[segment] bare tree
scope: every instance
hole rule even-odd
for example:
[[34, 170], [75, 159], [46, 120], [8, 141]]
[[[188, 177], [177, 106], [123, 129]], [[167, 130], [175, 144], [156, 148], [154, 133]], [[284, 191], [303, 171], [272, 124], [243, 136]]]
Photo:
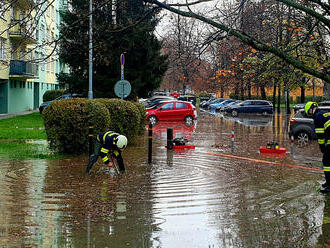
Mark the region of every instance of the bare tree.
[[[215, 18], [208, 13], [200, 13], [193, 9], [197, 9], [196, 6], [207, 3], [217, 3], [217, 1], [207, 0], [185, 1], [176, 1], [172, 3], [161, 2], [157, 0], [144, 0], [145, 2], [159, 7], [180, 15], [197, 19], [210, 25], [217, 29], [224, 31], [230, 36], [234, 36], [241, 40], [244, 43], [259, 51], [271, 53], [282, 59], [287, 63], [292, 65], [296, 68], [316, 77], [322, 79], [328, 83], [330, 83], [329, 67], [323, 57], [323, 66], [318, 68], [311, 66], [299, 57], [296, 57], [290, 54], [285, 47], [277, 47], [257, 36], [250, 33], [246, 33], [237, 26], [231, 26], [225, 23], [221, 20]], [[296, 2], [289, 0], [278, 0], [273, 3], [279, 2], [298, 11], [303, 15], [309, 16], [322, 27], [322, 29], [329, 33], [330, 21], [325, 14], [328, 14], [330, 9], [329, 4], [323, 3], [320, 1], [312, 0], [313, 7], [306, 6], [302, 3]], [[237, 7], [238, 9], [250, 2], [242, 0]]]
[[203, 26], [196, 20], [187, 18], [177, 15], [178, 16], [171, 15], [169, 19], [169, 29], [163, 37], [163, 51], [168, 55], [169, 67], [164, 81], [170, 88], [178, 90], [181, 89], [184, 93], [187, 86], [200, 83], [207, 81], [206, 77], [207, 77], [205, 70], [207, 70], [207, 61], [203, 60], [204, 42], [205, 37], [204, 36]]

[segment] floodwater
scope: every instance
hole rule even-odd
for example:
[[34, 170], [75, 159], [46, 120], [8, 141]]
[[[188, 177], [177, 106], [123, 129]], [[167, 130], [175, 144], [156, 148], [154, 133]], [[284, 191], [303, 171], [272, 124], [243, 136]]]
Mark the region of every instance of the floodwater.
[[[288, 116], [244, 117], [232, 118], [201, 112], [196, 123], [189, 127], [180, 122], [158, 123], [153, 129], [153, 151], [152, 164], [148, 165], [148, 134], [140, 138], [125, 150], [124, 154], [127, 170], [125, 174], [118, 176], [102, 166], [101, 159], [93, 168], [91, 175], [85, 175], [86, 155], [68, 159], [50, 160], [1, 161], [0, 174], [0, 247], [170, 247], [325, 247], [330, 244], [330, 198], [318, 192], [319, 186], [324, 180], [321, 162], [321, 154], [315, 141], [304, 147], [292, 146], [287, 134]], [[195, 149], [188, 151], [169, 151], [165, 148], [167, 128], [173, 128], [174, 137], [186, 137], [191, 145], [195, 145]], [[271, 141], [277, 141], [280, 146], [287, 149], [287, 156], [277, 157], [266, 156], [259, 153], [259, 148]]]

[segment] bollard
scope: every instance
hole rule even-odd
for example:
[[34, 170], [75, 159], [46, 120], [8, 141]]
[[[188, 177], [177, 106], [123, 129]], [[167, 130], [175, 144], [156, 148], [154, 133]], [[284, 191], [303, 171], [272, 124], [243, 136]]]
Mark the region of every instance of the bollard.
[[148, 164], [151, 164], [152, 162], [152, 125], [153, 124], [149, 123], [148, 134]]
[[168, 128], [167, 131], [167, 149], [173, 149], [173, 130], [172, 128]]
[[89, 156], [91, 156], [93, 154], [94, 150], [94, 139], [93, 141], [94, 135], [93, 126], [89, 126], [89, 132], [88, 136], [89, 146]]
[[234, 151], [234, 130], [232, 130], [232, 136], [231, 134], [232, 142], [232, 154]]
[[293, 158], [294, 155], [294, 136], [291, 136], [291, 154]]

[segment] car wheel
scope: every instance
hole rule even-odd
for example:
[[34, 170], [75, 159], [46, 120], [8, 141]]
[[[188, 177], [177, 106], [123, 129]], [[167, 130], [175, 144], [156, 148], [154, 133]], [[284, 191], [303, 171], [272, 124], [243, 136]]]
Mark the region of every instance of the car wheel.
[[234, 111], [233, 109], [231, 115], [234, 117], [238, 116], [238, 111], [234, 109]]
[[155, 125], [157, 122], [158, 121], [156, 116], [152, 115], [151, 115], [148, 120], [151, 125]]
[[185, 120], [186, 125], [191, 126], [193, 123], [193, 117], [191, 116], [187, 116], [186, 115]]
[[305, 146], [309, 143], [310, 139], [310, 134], [308, 132], [304, 131], [300, 131], [296, 136], [297, 142], [299, 147]]

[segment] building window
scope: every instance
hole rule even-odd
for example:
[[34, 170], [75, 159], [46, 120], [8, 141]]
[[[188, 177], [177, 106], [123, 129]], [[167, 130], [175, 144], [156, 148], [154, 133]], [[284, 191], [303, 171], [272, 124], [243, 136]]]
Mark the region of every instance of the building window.
[[6, 53], [5, 46], [6, 40], [2, 38], [0, 38], [0, 60], [6, 60]]

